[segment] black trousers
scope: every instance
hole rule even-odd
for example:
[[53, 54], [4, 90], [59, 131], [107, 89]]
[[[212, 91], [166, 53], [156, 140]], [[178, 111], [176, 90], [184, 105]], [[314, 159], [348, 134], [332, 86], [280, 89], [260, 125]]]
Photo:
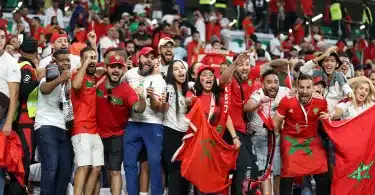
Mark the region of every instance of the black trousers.
[[[316, 182], [316, 194], [319, 195], [330, 195], [329, 175], [327, 174], [329, 173], [325, 173], [321, 174], [313, 175], [314, 179]], [[280, 195], [292, 195], [293, 193], [293, 188], [292, 190], [293, 182], [294, 178], [290, 177], [282, 177], [280, 181]]]
[[180, 132], [165, 126], [164, 127], [164, 131], [163, 146], [162, 157], [164, 162], [165, 168], [164, 168], [166, 173], [168, 182], [167, 183], [168, 189], [168, 193], [172, 195], [188, 195], [190, 190], [190, 184], [185, 178], [181, 176], [181, 161], [170, 162], [173, 156], [176, 151], [182, 144], [182, 139], [185, 134], [184, 132]]
[[231, 195], [242, 195], [242, 188], [243, 182], [245, 178], [248, 166], [249, 167], [251, 167], [251, 178], [255, 178], [259, 176], [260, 175], [258, 167], [256, 164], [257, 159], [253, 152], [253, 148], [251, 140], [251, 135], [249, 134], [245, 134], [238, 131], [237, 130], [237, 134], [240, 140], [241, 144], [240, 150], [239, 153], [236, 164], [237, 170], [234, 172], [232, 186], [231, 191]]

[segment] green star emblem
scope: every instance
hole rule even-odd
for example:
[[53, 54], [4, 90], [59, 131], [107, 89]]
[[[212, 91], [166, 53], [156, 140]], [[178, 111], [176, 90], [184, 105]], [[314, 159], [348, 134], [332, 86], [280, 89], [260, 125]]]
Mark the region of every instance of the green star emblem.
[[319, 111], [319, 108], [314, 108], [313, 111], [316, 116]]
[[357, 169], [347, 177], [357, 180], [359, 182], [365, 179], [371, 179], [371, 176], [369, 172], [374, 162], [375, 161], [371, 161], [367, 166], [364, 162], [361, 162]]
[[299, 143], [297, 139], [289, 136], [285, 136], [285, 140], [289, 141], [292, 145], [290, 148], [289, 153], [289, 155], [293, 155], [295, 153], [299, 150], [301, 150], [303, 151], [310, 156], [312, 156], [312, 150], [310, 146], [311, 142], [315, 139], [312, 137], [313, 138], [304, 139], [306, 140], [302, 143]]
[[223, 129], [222, 125], [218, 125], [216, 128], [217, 133], [220, 134], [223, 130]]
[[214, 140], [210, 139], [204, 139], [206, 140], [201, 140], [200, 143], [201, 143], [203, 152], [201, 156], [201, 160], [206, 157], [211, 160], [212, 158], [211, 152], [210, 151], [206, 145], [211, 145], [211, 147], [215, 146], [216, 144]]

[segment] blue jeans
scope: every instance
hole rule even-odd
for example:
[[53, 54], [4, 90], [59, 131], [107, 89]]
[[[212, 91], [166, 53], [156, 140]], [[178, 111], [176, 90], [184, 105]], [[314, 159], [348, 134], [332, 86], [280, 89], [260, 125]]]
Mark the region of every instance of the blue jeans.
[[147, 152], [148, 163], [150, 172], [151, 188], [151, 195], [161, 195], [165, 192], [163, 191], [162, 176], [162, 172], [161, 157], [163, 138], [163, 126], [160, 124], [156, 124], [133, 122], [129, 122], [124, 137], [124, 168], [125, 172], [127, 189], [129, 195], [139, 195], [138, 182], [138, 169], [137, 160], [143, 144], [146, 146]]
[[43, 126], [36, 131], [37, 135], [39, 150], [42, 173], [41, 178], [41, 195], [67, 195], [67, 188], [68, 184], [71, 180], [72, 175], [73, 159], [73, 152], [71, 140], [66, 131], [57, 127], [51, 126]]
[[[1, 168], [0, 171], [0, 194], [4, 194], [5, 180], [5, 176], [6, 172], [5, 168]], [[0, 120], [0, 129], [1, 131], [5, 123], [5, 119], [1, 119], [3, 120]]]

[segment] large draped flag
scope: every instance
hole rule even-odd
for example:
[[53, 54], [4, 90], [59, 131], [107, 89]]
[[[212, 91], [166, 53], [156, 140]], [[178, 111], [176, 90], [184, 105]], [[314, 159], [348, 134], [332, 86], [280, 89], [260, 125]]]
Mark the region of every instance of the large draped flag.
[[375, 195], [375, 167], [374, 163], [375, 159], [375, 120], [373, 120], [373, 116], [375, 116], [375, 107], [373, 106], [353, 119], [341, 121], [324, 121], [323, 124], [326, 131], [335, 146], [336, 154], [336, 164], [334, 170], [331, 192], [332, 195]]
[[215, 127], [211, 126], [205, 116], [200, 100], [198, 99], [191, 110], [186, 116], [189, 121], [190, 126], [184, 137], [182, 146], [177, 150], [172, 159], [172, 161], [182, 161], [181, 168], [181, 175], [189, 181], [203, 193], [212, 193], [221, 192], [227, 188], [231, 183], [229, 176], [230, 170], [235, 169], [238, 152], [232, 145], [228, 145], [221, 137], [221, 132], [224, 128], [227, 120], [229, 104], [229, 88], [225, 86], [225, 95], [224, 93], [225, 102], [221, 109], [222, 113], [220, 119], [219, 125]]

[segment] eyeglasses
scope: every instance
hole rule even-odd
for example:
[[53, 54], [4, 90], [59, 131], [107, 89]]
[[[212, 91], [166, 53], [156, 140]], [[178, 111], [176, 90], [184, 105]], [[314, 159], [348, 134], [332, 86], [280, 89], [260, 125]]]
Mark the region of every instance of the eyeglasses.
[[107, 91], [107, 98], [109, 103], [112, 102], [113, 99], [112, 94], [112, 88], [108, 88]]

